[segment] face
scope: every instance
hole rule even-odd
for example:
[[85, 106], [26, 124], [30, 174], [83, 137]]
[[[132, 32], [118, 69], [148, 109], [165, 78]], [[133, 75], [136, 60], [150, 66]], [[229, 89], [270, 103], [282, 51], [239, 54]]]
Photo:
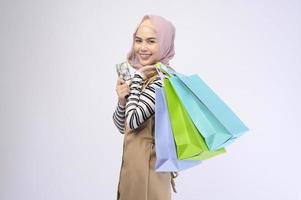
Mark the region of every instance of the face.
[[134, 51], [139, 61], [142, 66], [155, 64], [159, 59], [159, 46], [155, 29], [148, 18], [142, 22], [137, 31], [134, 43]]

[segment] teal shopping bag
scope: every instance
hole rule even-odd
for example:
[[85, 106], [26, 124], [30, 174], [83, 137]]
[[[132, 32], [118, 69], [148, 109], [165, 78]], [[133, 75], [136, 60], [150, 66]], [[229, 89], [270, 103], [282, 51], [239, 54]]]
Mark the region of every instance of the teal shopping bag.
[[172, 86], [180, 99], [193, 122], [200, 133], [204, 138], [209, 149], [213, 151], [226, 146], [232, 142], [247, 131], [248, 129], [243, 123], [231, 110], [205, 83], [198, 75], [187, 76], [182, 74], [177, 73], [169, 68], [160, 63], [158, 67], [171, 76], [169, 79]]

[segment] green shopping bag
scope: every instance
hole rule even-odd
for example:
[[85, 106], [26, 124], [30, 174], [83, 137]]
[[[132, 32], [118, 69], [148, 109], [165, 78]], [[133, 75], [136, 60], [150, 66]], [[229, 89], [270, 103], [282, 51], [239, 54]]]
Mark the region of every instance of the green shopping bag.
[[207, 159], [225, 152], [224, 147], [214, 151], [209, 151], [207, 146], [203, 138], [195, 126], [188, 114], [179, 98], [173, 88], [168, 78], [164, 78], [163, 80], [165, 91], [166, 101], [172, 130], [176, 145], [177, 155], [178, 159], [183, 160], [189, 159], [190, 160], [205, 160]]

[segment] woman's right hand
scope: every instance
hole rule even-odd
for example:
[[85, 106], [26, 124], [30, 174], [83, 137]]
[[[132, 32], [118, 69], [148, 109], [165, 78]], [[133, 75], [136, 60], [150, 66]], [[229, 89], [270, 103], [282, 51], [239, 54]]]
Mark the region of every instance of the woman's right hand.
[[118, 96], [119, 102], [120, 105], [125, 106], [126, 104], [126, 99], [129, 94], [130, 91], [129, 86], [121, 77], [118, 77], [116, 87], [116, 91]]

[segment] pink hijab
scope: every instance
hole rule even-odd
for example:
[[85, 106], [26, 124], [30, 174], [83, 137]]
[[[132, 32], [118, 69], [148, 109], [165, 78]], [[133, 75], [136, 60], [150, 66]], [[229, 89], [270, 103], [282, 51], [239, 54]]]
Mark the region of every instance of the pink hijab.
[[133, 49], [136, 33], [140, 25], [143, 21], [144, 19], [149, 18], [156, 30], [160, 51], [160, 59], [159, 61], [168, 66], [169, 64], [169, 60], [170, 60], [174, 57], [175, 53], [174, 46], [175, 32], [175, 28], [173, 24], [167, 20], [160, 16], [154, 15], [145, 15], [137, 27], [134, 33], [133, 34], [133, 42], [132, 47], [130, 51], [127, 55], [127, 59], [130, 64], [134, 67], [138, 68], [142, 67], [137, 58]]

